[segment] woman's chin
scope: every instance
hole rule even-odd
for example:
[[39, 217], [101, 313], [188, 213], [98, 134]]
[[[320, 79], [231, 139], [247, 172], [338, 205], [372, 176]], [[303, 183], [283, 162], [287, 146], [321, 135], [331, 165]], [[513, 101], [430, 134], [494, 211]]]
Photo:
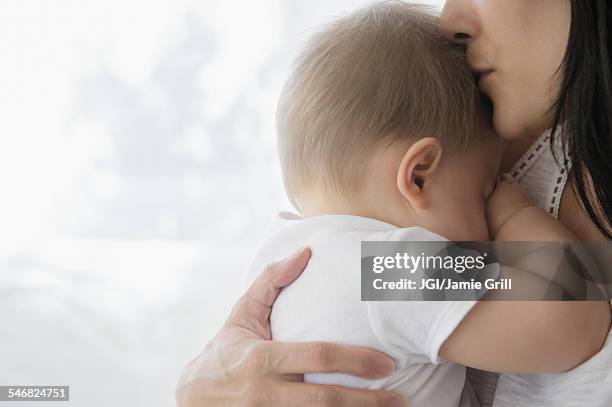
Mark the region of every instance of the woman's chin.
[[550, 123], [553, 119], [552, 114], [545, 111], [538, 110], [537, 106], [527, 100], [514, 98], [509, 98], [503, 99], [498, 97], [497, 100], [493, 99], [494, 106], [493, 111], [493, 126], [496, 133], [499, 137], [509, 141], [525, 138], [533, 139], [538, 137], [550, 127]]
[[[533, 136], [536, 132], [529, 130], [528, 126], [524, 125], [525, 121], [516, 116], [501, 113], [502, 109], [494, 109], [493, 118], [493, 126], [495, 131], [498, 136], [506, 140], [510, 141]], [[539, 131], [538, 135], [542, 133]]]

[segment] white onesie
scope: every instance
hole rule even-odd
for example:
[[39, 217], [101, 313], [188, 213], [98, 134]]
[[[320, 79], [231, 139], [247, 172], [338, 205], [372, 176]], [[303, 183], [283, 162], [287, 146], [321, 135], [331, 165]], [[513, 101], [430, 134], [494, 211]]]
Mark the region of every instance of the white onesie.
[[328, 215], [302, 219], [293, 214], [281, 213], [278, 218], [267, 241], [258, 253], [250, 270], [249, 281], [269, 263], [285, 257], [305, 246], [312, 248], [312, 256], [304, 273], [292, 284], [283, 290], [273, 306], [271, 322], [273, 340], [290, 342], [321, 341], [368, 347], [382, 351], [395, 359], [398, 368], [392, 376], [379, 380], [367, 380], [342, 374], [305, 374], [305, 382], [334, 384], [352, 387], [393, 389], [405, 396], [412, 406], [467, 406], [470, 402], [461, 399], [465, 378], [465, 368], [439, 357], [439, 348], [474, 305], [473, 301], [455, 302], [451, 301], [429, 302], [409, 301], [361, 302], [361, 241], [442, 241], [447, 239], [424, 229], [415, 227], [402, 229], [377, 220], [355, 216]]

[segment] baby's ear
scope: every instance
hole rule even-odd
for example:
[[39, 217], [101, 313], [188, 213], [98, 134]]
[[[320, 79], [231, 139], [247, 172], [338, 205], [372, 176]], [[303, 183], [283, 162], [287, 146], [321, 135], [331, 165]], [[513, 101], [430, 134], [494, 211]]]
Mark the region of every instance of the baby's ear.
[[399, 168], [397, 178], [397, 185], [400, 192], [409, 203], [412, 206], [419, 209], [424, 209], [429, 205], [427, 190], [432, 180], [432, 175], [439, 169], [442, 153], [442, 146], [438, 139], [430, 137], [420, 139], [409, 147], [402, 158]]

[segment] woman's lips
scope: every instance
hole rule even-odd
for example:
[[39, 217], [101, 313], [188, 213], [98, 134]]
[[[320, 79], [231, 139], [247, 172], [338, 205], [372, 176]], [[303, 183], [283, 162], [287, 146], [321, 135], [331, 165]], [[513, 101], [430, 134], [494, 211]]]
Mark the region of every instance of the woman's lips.
[[477, 83], [481, 80], [482, 80], [489, 76], [493, 71], [494, 70], [490, 68], [485, 66], [476, 66], [472, 64], [470, 64], [470, 69], [473, 75], [476, 82]]
[[478, 82], [479, 84], [483, 81], [487, 79], [492, 72], [493, 71], [489, 71], [487, 72], [481, 73], [479, 76]]

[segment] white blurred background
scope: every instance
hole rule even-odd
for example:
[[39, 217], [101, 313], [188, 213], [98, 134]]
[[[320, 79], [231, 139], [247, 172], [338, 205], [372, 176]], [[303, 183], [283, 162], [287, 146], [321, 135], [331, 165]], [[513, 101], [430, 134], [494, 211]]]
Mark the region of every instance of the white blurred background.
[[[71, 385], [71, 406], [174, 406], [174, 386], [182, 366], [215, 334], [241, 290], [242, 278], [270, 219], [277, 211], [290, 208], [283, 191], [275, 150], [274, 114], [277, 97], [300, 44], [322, 23], [364, 4], [355, 0], [178, 1], [110, 0], [1, 0], [0, 13], [0, 385]], [[439, 6], [442, 0], [424, 0]], [[17, 404], [42, 406], [41, 402]]]

